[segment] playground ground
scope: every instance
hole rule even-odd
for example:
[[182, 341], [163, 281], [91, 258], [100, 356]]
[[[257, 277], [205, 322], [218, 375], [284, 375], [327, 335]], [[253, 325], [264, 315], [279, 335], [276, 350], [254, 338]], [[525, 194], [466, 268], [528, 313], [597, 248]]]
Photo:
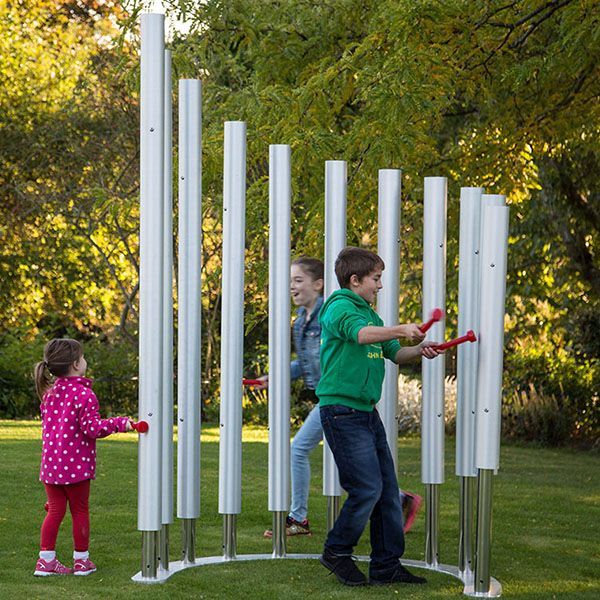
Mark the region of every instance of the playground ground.
[[[0, 598], [32, 599], [103, 598], [287, 599], [404, 598], [462, 598], [460, 581], [445, 575], [421, 572], [429, 578], [427, 586], [388, 586], [373, 588], [347, 588], [339, 584], [317, 561], [274, 561], [238, 562], [191, 569], [175, 575], [164, 584], [150, 586], [135, 584], [129, 578], [140, 569], [141, 536], [137, 529], [137, 447], [135, 433], [98, 441], [98, 477], [91, 487], [91, 555], [99, 571], [88, 577], [36, 578], [32, 575], [38, 548], [39, 527], [44, 516], [44, 489], [37, 479], [40, 450], [40, 424], [32, 421], [0, 421]], [[502, 448], [501, 469], [494, 482], [492, 573], [504, 586], [503, 598], [527, 599], [600, 599], [600, 455], [578, 451], [506, 445]], [[267, 428], [244, 429], [242, 514], [238, 519], [238, 553], [270, 553], [272, 543], [261, 536], [272, 520], [267, 508]], [[221, 554], [222, 517], [218, 513], [218, 427], [203, 426], [201, 499], [202, 513], [196, 529], [196, 556], [212, 556]], [[458, 484], [453, 474], [454, 443], [450, 438], [446, 448], [446, 482], [441, 491], [440, 562], [457, 564]], [[319, 553], [325, 532], [325, 501], [321, 494], [321, 452], [313, 453], [313, 477], [310, 504], [310, 515], [314, 536], [289, 539], [288, 553]], [[399, 441], [400, 481], [404, 488], [421, 494], [418, 438], [413, 437]], [[424, 548], [424, 517], [422, 511], [407, 538], [406, 557], [422, 561]], [[71, 554], [70, 517], [66, 518], [58, 540], [57, 556], [69, 565]], [[176, 521], [171, 531], [171, 561], [180, 559], [180, 527]], [[368, 537], [364, 535], [356, 554], [368, 554]]]

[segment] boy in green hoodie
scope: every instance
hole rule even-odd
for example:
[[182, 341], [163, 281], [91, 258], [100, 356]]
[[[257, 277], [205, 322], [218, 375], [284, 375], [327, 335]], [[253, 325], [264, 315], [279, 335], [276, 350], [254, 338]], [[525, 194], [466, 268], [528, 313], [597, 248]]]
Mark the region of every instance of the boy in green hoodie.
[[[400, 364], [422, 357], [433, 358], [440, 353], [434, 345], [423, 341], [425, 336], [415, 323], [386, 327], [371, 306], [382, 286], [381, 279], [384, 263], [378, 255], [364, 249], [347, 247], [337, 256], [335, 271], [341, 289], [331, 294], [320, 311], [321, 335], [321, 378], [316, 391], [319, 401], [322, 427], [339, 471], [340, 482], [348, 496], [332, 529], [328, 534], [320, 562], [345, 585], [363, 585], [367, 580], [352, 559], [353, 550], [369, 520], [372, 552], [369, 568], [369, 582], [374, 585], [393, 583], [425, 583], [425, 579], [412, 574], [399, 563], [404, 550], [401, 500], [393, 461], [384, 429], [375, 406], [380, 398], [384, 373], [384, 357]], [[398, 338], [420, 343], [414, 346], [401, 347]]]

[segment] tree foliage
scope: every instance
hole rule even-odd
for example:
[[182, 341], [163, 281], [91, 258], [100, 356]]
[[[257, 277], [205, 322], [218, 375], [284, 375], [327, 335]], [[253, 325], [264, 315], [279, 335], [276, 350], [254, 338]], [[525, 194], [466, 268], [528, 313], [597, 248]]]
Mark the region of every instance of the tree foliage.
[[[184, 19], [190, 30], [170, 32], [175, 77], [200, 77], [203, 81], [203, 376], [207, 400], [215, 395], [219, 359], [223, 121], [240, 119], [248, 122], [246, 329], [247, 369], [265, 368], [268, 207], [268, 144], [291, 144], [293, 166], [292, 252], [322, 255], [324, 160], [348, 160], [348, 243], [377, 248], [377, 170], [383, 167], [403, 169], [401, 253], [401, 320], [420, 318], [423, 176], [442, 175], [449, 179], [448, 246], [448, 334], [456, 333], [458, 245], [458, 199], [460, 186], [483, 185], [489, 193], [506, 193], [511, 207], [507, 325], [506, 386], [528, 394], [531, 388], [569, 404], [587, 434], [598, 425], [600, 290], [598, 167], [600, 7], [595, 0], [447, 1], [375, 0], [171, 0], [169, 14]], [[5, 60], [0, 69], [7, 84], [0, 94], [2, 241], [0, 264], [3, 271], [0, 315], [7, 328], [19, 324], [31, 331], [73, 327], [82, 333], [120, 331], [135, 341], [137, 276], [137, 57], [131, 52], [139, 40], [135, 17], [142, 4], [132, 1], [129, 15], [109, 1], [0, 0], [0, 43]]]

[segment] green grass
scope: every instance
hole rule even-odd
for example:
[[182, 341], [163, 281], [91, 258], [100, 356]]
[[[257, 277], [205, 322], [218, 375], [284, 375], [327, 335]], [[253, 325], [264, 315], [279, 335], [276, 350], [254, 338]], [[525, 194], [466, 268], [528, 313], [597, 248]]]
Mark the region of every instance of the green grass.
[[[351, 589], [340, 585], [315, 561], [263, 561], [231, 563], [190, 569], [175, 575], [162, 585], [135, 585], [129, 578], [140, 569], [141, 535], [136, 529], [137, 483], [137, 447], [133, 433], [98, 441], [98, 479], [92, 484], [91, 509], [91, 553], [100, 570], [87, 578], [34, 578], [32, 574], [38, 549], [39, 529], [44, 516], [44, 490], [37, 477], [41, 444], [39, 423], [0, 421], [0, 598], [34, 599], [71, 598], [233, 598], [256, 599], [385, 598], [399, 596], [412, 599], [461, 597], [462, 585], [452, 577], [427, 572], [428, 585]], [[600, 599], [600, 491], [599, 487], [600, 457], [565, 449], [506, 446], [502, 448], [501, 470], [494, 480], [492, 574], [503, 584], [505, 598], [539, 599], [564, 598]], [[272, 522], [267, 507], [267, 458], [266, 429], [245, 427], [242, 513], [238, 519], [238, 554], [271, 552], [271, 543], [261, 537], [263, 532]], [[197, 524], [197, 556], [220, 555], [222, 518], [217, 511], [218, 464], [218, 433], [215, 427], [203, 428], [201, 497], [202, 515]], [[448, 481], [441, 490], [440, 561], [446, 564], [457, 564], [458, 483], [453, 475], [453, 445], [450, 439], [446, 452]], [[325, 502], [321, 494], [321, 452], [314, 452], [310, 513], [315, 536], [289, 539], [289, 553], [320, 553], [325, 530]], [[404, 488], [421, 493], [418, 438], [400, 440], [400, 479]], [[422, 513], [407, 537], [406, 557], [422, 561], [424, 546], [424, 521]], [[71, 553], [70, 517], [66, 518], [59, 536], [57, 553], [69, 565]], [[171, 560], [179, 560], [180, 528], [176, 522], [171, 529]], [[356, 554], [368, 554], [368, 536], [364, 536]]]

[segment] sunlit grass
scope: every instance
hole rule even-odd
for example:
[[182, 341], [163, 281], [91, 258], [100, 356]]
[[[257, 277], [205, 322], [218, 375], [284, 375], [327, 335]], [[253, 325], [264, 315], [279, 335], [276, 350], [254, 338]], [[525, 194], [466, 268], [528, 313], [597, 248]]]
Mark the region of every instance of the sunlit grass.
[[[129, 580], [140, 568], [140, 535], [137, 529], [137, 434], [117, 435], [98, 442], [98, 479], [92, 484], [91, 511], [91, 553], [100, 570], [88, 578], [63, 578], [39, 579], [32, 577], [45, 498], [42, 486], [37, 479], [41, 446], [39, 421], [0, 421], [0, 484], [2, 488], [2, 510], [0, 514], [0, 598], [193, 598], [294, 599], [403, 597], [413, 599], [461, 597], [462, 585], [449, 576], [427, 573], [428, 583], [425, 587], [400, 587], [354, 590], [342, 587], [315, 561], [284, 561], [238, 562], [191, 569], [173, 576], [165, 585], [141, 586]], [[599, 456], [567, 450], [506, 446], [502, 448], [501, 469], [494, 481], [494, 505], [492, 573], [503, 585], [505, 598], [541, 599], [595, 599], [600, 597], [600, 488], [597, 475], [600, 465]], [[244, 427], [243, 482], [242, 514], [238, 518], [238, 553], [270, 553], [272, 544], [261, 535], [272, 523], [267, 507], [267, 429], [262, 427]], [[218, 513], [218, 426], [211, 424], [203, 426], [201, 501], [201, 516], [197, 524], [197, 556], [218, 556], [221, 552], [222, 518]], [[453, 440], [448, 440], [446, 480], [441, 492], [440, 560], [448, 564], [457, 564], [458, 485], [453, 474]], [[290, 538], [287, 551], [295, 553], [320, 553], [325, 532], [326, 503], [321, 494], [321, 454], [316, 451], [312, 457], [313, 473], [310, 502], [313, 537]], [[419, 438], [400, 439], [399, 459], [401, 484], [406, 488], [421, 494]], [[424, 551], [424, 518], [422, 513], [407, 538], [406, 558], [422, 560]], [[69, 517], [62, 527], [57, 549], [59, 557], [69, 562], [71, 549]], [[178, 523], [171, 525], [171, 560], [178, 560], [181, 535]], [[369, 554], [368, 539], [363, 536], [356, 553]]]

